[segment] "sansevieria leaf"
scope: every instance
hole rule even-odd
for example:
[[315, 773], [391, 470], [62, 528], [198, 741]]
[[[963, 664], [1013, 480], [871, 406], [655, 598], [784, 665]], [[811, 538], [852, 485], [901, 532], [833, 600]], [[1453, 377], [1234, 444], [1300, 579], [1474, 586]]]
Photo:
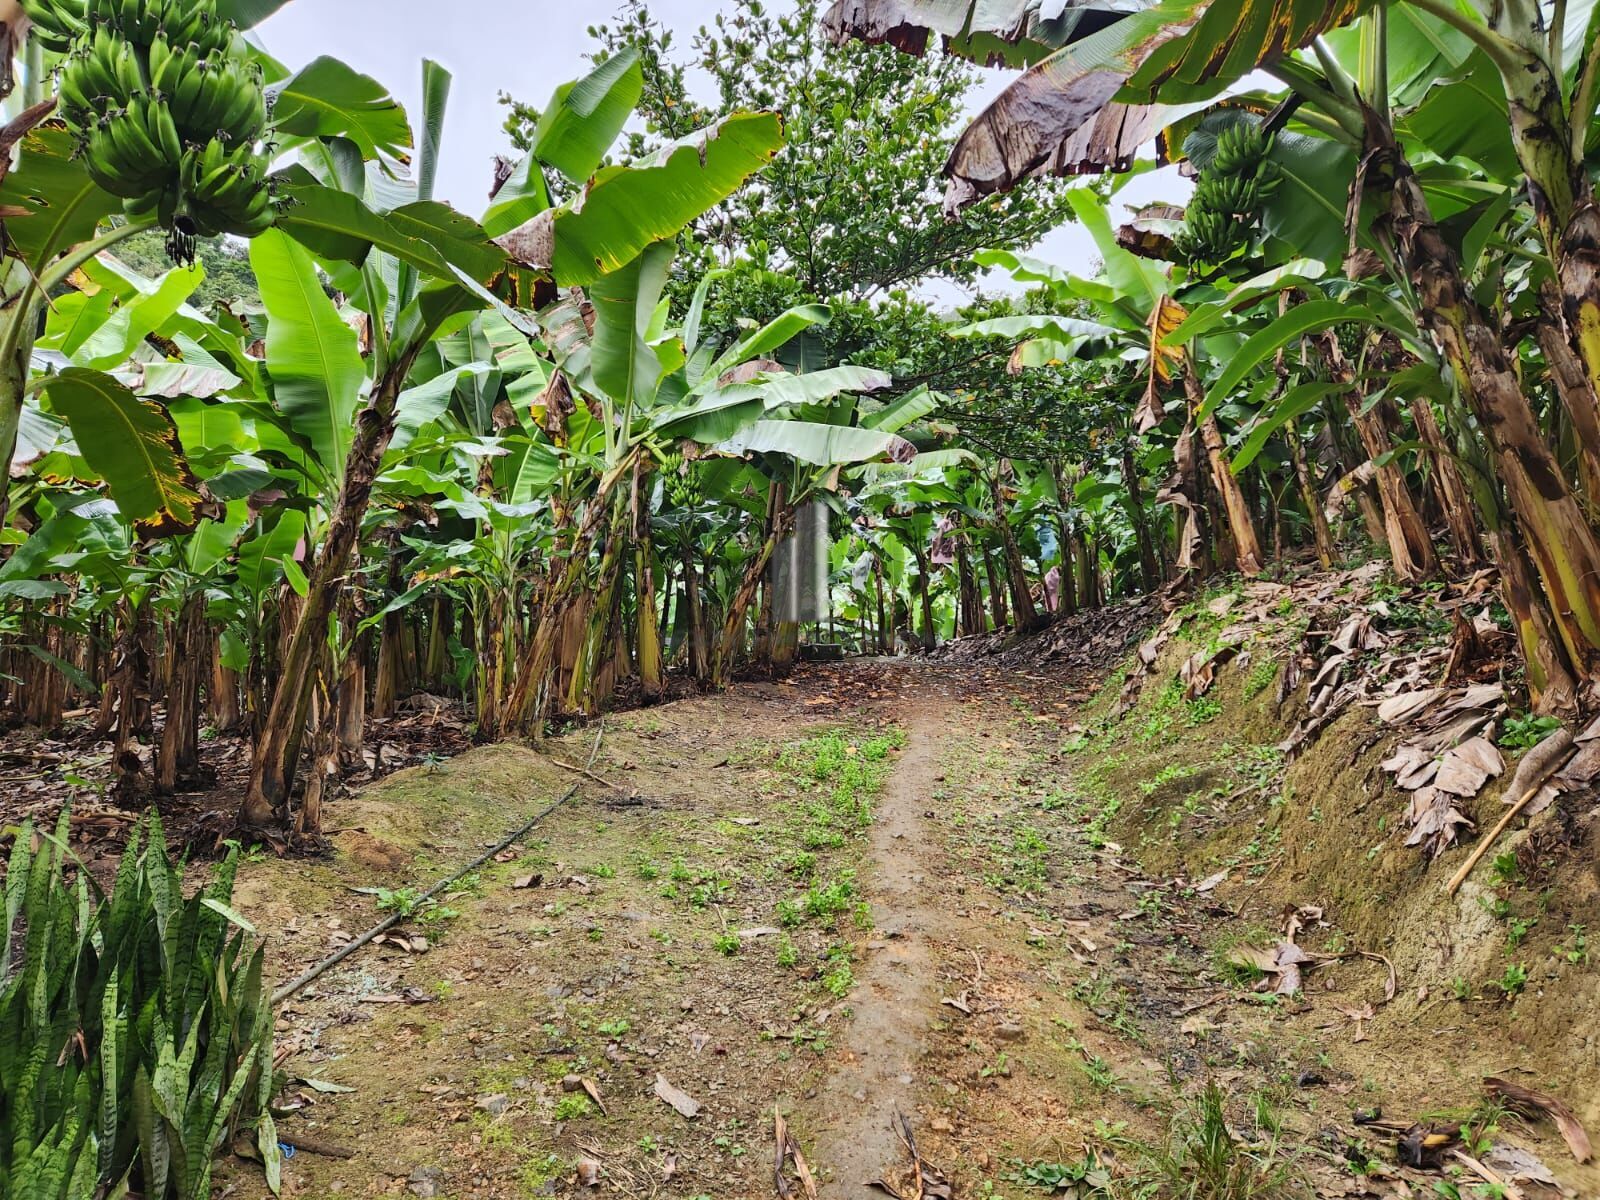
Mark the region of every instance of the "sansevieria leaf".
[[82, 457], [107, 483], [118, 508], [144, 537], [167, 536], [192, 530], [197, 523], [198, 485], [181, 453], [175, 422], [159, 403], [138, 399], [128, 388], [102, 372], [71, 367], [45, 384], [52, 407], [68, 421]]

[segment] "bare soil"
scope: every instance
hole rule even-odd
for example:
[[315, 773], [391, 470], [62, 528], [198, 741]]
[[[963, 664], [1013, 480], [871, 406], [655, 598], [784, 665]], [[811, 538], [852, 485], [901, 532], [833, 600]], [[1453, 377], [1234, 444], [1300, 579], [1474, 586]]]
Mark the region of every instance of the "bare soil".
[[880, 802], [869, 835], [864, 869], [865, 891], [875, 930], [850, 999], [852, 1018], [843, 1039], [843, 1052], [830, 1069], [808, 1110], [816, 1114], [811, 1124], [817, 1162], [833, 1195], [853, 1198], [874, 1195], [873, 1181], [891, 1179], [907, 1166], [895, 1114], [915, 1113], [929, 1018], [938, 1011], [936, 939], [948, 939], [951, 925], [933, 881], [940, 875], [941, 857], [934, 839], [932, 800], [940, 774], [938, 748], [949, 703], [919, 697], [898, 706], [908, 745]]
[[[1484, 1137], [1529, 1150], [1576, 1195], [1596, 1195], [1597, 1172], [1574, 1164], [1550, 1125], [1483, 1110], [1480, 1077], [1494, 1071], [1562, 1094], [1592, 1128], [1600, 1125], [1593, 1050], [1594, 967], [1560, 958], [1594, 893], [1582, 870], [1555, 874], [1526, 951], [1535, 982], [1512, 1002], [1485, 994], [1504, 934], [1465, 902], [1448, 911], [1429, 901], [1449, 863], [1425, 869], [1390, 846], [1366, 858], [1379, 808], [1356, 797], [1373, 746], [1357, 713], [1286, 776], [1268, 761], [1283, 721], [1247, 691], [1245, 664], [1223, 669], [1216, 708], [1172, 719], [1158, 677], [1133, 712], [1113, 723], [1101, 664], [949, 665], [895, 661], [808, 667], [784, 683], [750, 684], [609, 719], [594, 770], [612, 789], [562, 767], [587, 756], [593, 731], [577, 731], [538, 750], [506, 744], [400, 772], [330, 806], [336, 854], [326, 861], [261, 859], [243, 869], [238, 904], [267, 933], [278, 979], [288, 978], [376, 920], [397, 889], [441, 879], [578, 780], [580, 793], [434, 912], [407, 920], [398, 939], [361, 951], [283, 1007], [279, 1034], [290, 1076], [286, 1195], [520, 1197], [587, 1194], [725, 1199], [775, 1196], [773, 1114], [783, 1115], [825, 1197], [919, 1194], [893, 1116], [904, 1113], [923, 1157], [923, 1181], [947, 1181], [954, 1197], [1045, 1195], [1033, 1184], [1092, 1156], [1129, 1195], [1140, 1185], [1185, 1186], [1184, 1115], [1208, 1082], [1226, 1091], [1232, 1148], [1259, 1195], [1424, 1196], [1445, 1174], [1393, 1166], [1395, 1134], [1356, 1126], [1353, 1111], [1380, 1107], [1388, 1120], [1498, 1126]], [[1324, 910], [1300, 940], [1321, 951], [1375, 950], [1397, 966], [1397, 997], [1385, 1001], [1385, 969], [1361, 957], [1316, 969], [1298, 997], [1274, 997], [1226, 968], [1230, 948], [1275, 937], [1287, 904]], [[897, 745], [859, 791], [871, 820], [841, 822], [838, 778], [819, 766], [825, 741], [848, 764]], [[238, 1163], [226, 1183], [229, 1196], [264, 1196], [257, 1172]], [[1471, 962], [1472, 997], [1455, 1000], [1450, 979]], [[1559, 1193], [1523, 1182], [1528, 1200]]]

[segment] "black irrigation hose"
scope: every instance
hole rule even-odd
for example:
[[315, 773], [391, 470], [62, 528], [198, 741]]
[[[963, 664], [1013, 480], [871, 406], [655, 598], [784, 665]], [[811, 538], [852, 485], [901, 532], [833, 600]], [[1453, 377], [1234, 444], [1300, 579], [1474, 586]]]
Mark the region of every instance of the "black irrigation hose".
[[[406, 918], [407, 912], [397, 911], [305, 972], [294, 980], [276, 990], [271, 997], [271, 1004], [275, 1007], [298, 992], [328, 970]], [[581, 785], [575, 783], [559, 798], [471, 862], [462, 867], [451, 876], [435, 884], [419, 898], [412, 910], [446, 889], [524, 836], [536, 825], [572, 797]]]
[[[271, 1003], [274, 1008], [360, 948], [399, 923], [407, 914], [396, 912], [366, 932], [273, 993]], [[581, 785], [575, 783], [560, 797], [476, 859], [462, 867], [453, 875], [437, 883], [419, 898], [411, 911], [485, 863], [525, 835], [535, 826], [571, 798]], [[599, 753], [605, 727], [602, 717], [587, 761], [585, 773], [592, 767]]]

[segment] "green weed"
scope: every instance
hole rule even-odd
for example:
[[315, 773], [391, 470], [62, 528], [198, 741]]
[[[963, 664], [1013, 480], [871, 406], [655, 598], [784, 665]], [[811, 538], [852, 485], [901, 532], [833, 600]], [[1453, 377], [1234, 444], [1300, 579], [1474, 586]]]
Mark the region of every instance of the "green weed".
[[1258, 660], [1253, 661], [1247, 674], [1243, 686], [1243, 694], [1246, 699], [1253, 699], [1269, 688], [1276, 681], [1279, 665], [1276, 658], [1264, 657]]
[[593, 1110], [592, 1104], [587, 1096], [581, 1093], [573, 1093], [562, 1096], [556, 1103], [553, 1116], [558, 1121], [565, 1122], [587, 1117]]
[[1581, 965], [1587, 962], [1586, 927], [1582, 924], [1574, 923], [1567, 926], [1568, 937], [1554, 947], [1553, 952], [1556, 956], [1573, 965]]
[[1507, 1000], [1519, 995], [1523, 990], [1529, 977], [1529, 972], [1525, 965], [1518, 963], [1514, 963], [1507, 966], [1501, 978], [1495, 982], [1494, 986], [1498, 987]]
[[1235, 1138], [1228, 1125], [1225, 1094], [1219, 1084], [1209, 1081], [1201, 1093], [1185, 1102], [1174, 1116], [1167, 1144], [1147, 1151], [1144, 1162], [1157, 1178], [1161, 1193], [1184, 1200], [1256, 1200], [1281, 1194], [1289, 1181], [1287, 1165], [1277, 1159], [1273, 1142], [1261, 1147], [1245, 1145]]
[[1507, 716], [1497, 740], [1500, 746], [1510, 749], [1528, 749], [1536, 745], [1562, 726], [1560, 720], [1554, 717], [1533, 715], [1530, 711]]

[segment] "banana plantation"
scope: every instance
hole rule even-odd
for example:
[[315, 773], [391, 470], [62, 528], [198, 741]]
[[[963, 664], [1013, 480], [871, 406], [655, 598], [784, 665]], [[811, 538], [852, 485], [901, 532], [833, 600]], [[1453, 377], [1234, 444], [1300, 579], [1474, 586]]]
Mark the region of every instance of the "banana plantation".
[[[211, 1196], [1066, 1197], [1234, 1200], [1319, 1196], [1531, 1200], [1600, 1194], [1586, 1128], [1600, 1122], [1600, 975], [1589, 965], [1600, 800], [1600, 9], [1590, 0], [630, 0], [615, 11], [482, 0], [450, 13], [401, 0], [0, 0], [0, 837], [8, 951], [0, 959], [0, 1200], [203, 1200]], [[417, 64], [383, 81], [331, 52], [366, 38]], [[497, 78], [449, 25], [518, 48]]]

